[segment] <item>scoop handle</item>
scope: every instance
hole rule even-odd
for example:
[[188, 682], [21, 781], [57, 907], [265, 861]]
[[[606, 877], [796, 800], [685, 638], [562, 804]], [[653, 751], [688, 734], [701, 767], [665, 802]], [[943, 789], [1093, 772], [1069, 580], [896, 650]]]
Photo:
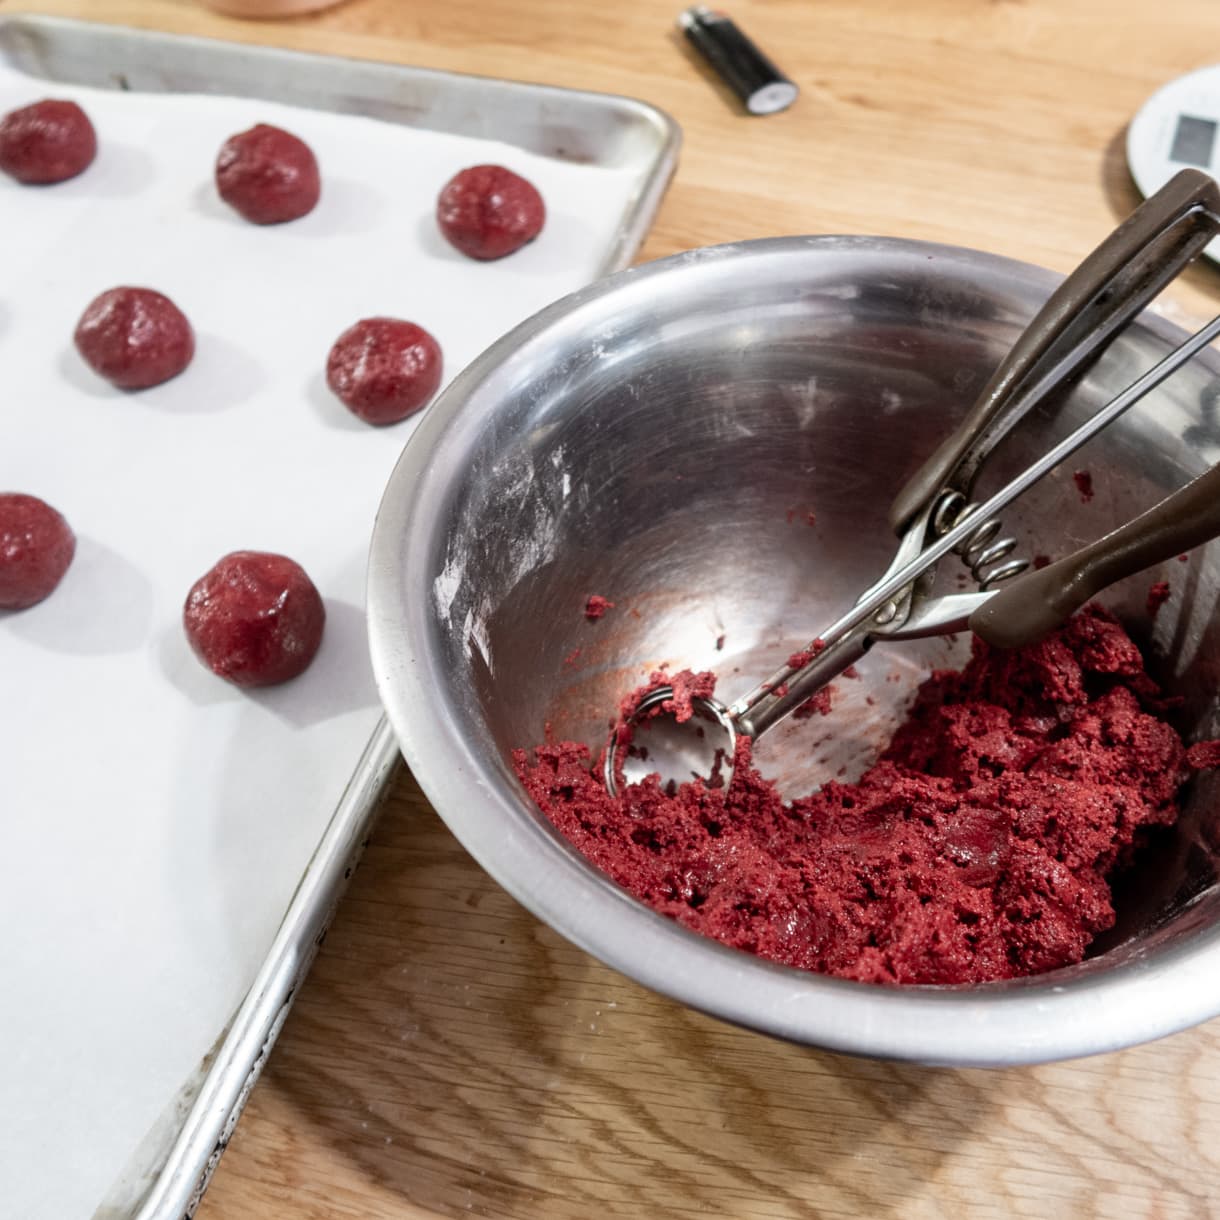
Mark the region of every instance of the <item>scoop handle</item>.
[[988, 382], [966, 418], [901, 489], [890, 508], [890, 524], [900, 533], [915, 515], [946, 487], [967, 494], [980, 465], [1007, 433], [1041, 400], [1086, 360], [1097, 352], [1204, 248], [1220, 229], [1220, 188], [1208, 174], [1185, 168], [1143, 203], [1098, 246], [1054, 292], [1024, 331]]
[[1220, 535], [1220, 463], [1145, 512], [1099, 540], [1042, 569], [1028, 573], [997, 592], [969, 618], [969, 627], [986, 642], [1005, 649], [1037, 642], [1103, 589], [1119, 580], [1174, 557]]

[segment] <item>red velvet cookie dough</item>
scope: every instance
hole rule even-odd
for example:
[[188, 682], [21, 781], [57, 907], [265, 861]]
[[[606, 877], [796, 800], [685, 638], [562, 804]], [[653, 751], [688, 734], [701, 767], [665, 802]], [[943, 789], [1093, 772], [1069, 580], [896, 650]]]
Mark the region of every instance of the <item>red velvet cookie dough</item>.
[[[609, 797], [586, 746], [568, 741], [514, 754], [517, 772], [544, 814], [591, 862], [652, 908], [722, 942], [795, 967], [873, 983], [971, 983], [1034, 974], [1080, 961], [1093, 938], [1115, 921], [1107, 876], [1129, 860], [1146, 828], [1173, 823], [1187, 757], [1135, 646], [1109, 614], [1090, 607], [1040, 645], [1004, 654], [979, 643], [965, 671], [933, 674], [883, 757], [856, 784], [831, 783], [787, 805], [751, 764], [750, 741], [742, 738], [727, 787], [693, 780], [668, 795], [654, 775]], [[706, 692], [711, 675], [658, 675], [684, 695]], [[1192, 759], [1204, 765], [1214, 757], [1204, 745], [1192, 747]], [[639, 691], [623, 703], [625, 715], [639, 702]]]
[[1166, 581], [1158, 581], [1151, 585], [1148, 591], [1146, 602], [1147, 612], [1150, 618], [1155, 618], [1164, 604], [1168, 601], [1171, 595], [1170, 584]]
[[437, 220], [442, 233], [455, 248], [474, 259], [493, 260], [511, 254], [535, 238], [543, 228], [546, 212], [542, 197], [531, 183], [506, 168], [496, 165], [478, 165], [461, 171], [443, 187], [437, 202]]
[[607, 610], [614, 608], [614, 603], [599, 594], [592, 594], [587, 598], [584, 610], [584, 615], [587, 620], [594, 621], [601, 619], [605, 614]]
[[103, 292], [86, 309], [75, 330], [74, 342], [82, 357], [97, 374], [119, 388], [129, 390], [149, 388], [175, 377], [189, 365], [195, 350], [194, 335], [188, 319], [169, 298], [151, 289], [122, 286]]
[[37, 497], [19, 493], [0, 493], [0, 610], [22, 610], [41, 602], [58, 586], [74, 557], [76, 539], [65, 518], [55, 509]]
[[259, 687], [283, 683], [305, 671], [320, 647], [325, 621], [325, 609], [320, 594], [302, 567], [286, 556], [266, 552], [238, 551], [225, 556], [191, 588], [184, 607], [184, 626], [189, 641], [198, 658], [215, 674], [241, 687]]
[[23, 184], [48, 185], [68, 180], [82, 173], [95, 159], [97, 148], [96, 132], [85, 112], [73, 101], [46, 99], [10, 112], [0, 119], [0, 169]]
[[374, 317], [359, 321], [340, 336], [331, 349], [327, 362], [327, 381], [330, 388], [353, 413], [370, 424], [381, 425], [396, 423], [424, 407], [439, 388], [443, 369], [442, 351], [432, 335], [414, 323], [387, 317]]
[[1189, 747], [1186, 752], [1187, 765], [1193, 769], [1211, 769], [1220, 768], [1220, 740], [1211, 740], [1197, 743]]
[[308, 145], [291, 133], [267, 124], [259, 124], [248, 130], [233, 136], [221, 147], [215, 167], [215, 180], [220, 197], [250, 222], [263, 225], [283, 223], [300, 218], [312, 211], [320, 198], [321, 186], [317, 160]]

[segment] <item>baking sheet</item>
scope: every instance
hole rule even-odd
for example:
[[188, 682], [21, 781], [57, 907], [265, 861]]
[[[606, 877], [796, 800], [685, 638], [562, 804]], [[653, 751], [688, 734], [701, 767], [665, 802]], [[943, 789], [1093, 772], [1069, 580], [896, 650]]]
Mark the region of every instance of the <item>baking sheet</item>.
[[[48, 94], [80, 100], [99, 129], [99, 160], [81, 179], [41, 191], [0, 180], [0, 370], [0, 487], [39, 494], [63, 511], [79, 535], [78, 557], [60, 589], [41, 607], [0, 617], [0, 750], [5, 796], [0, 828], [0, 968], [8, 984], [0, 1031], [8, 1052], [0, 1061], [0, 1196], [5, 1214], [32, 1218], [89, 1216], [217, 1041], [266, 956], [282, 916], [379, 714], [366, 654], [362, 611], [365, 549], [379, 495], [412, 423], [376, 431], [351, 418], [326, 392], [321, 373], [329, 343], [356, 318], [385, 312], [424, 324], [443, 346], [447, 379], [506, 328], [596, 275], [639, 188], [638, 167], [567, 163], [497, 143], [258, 101], [109, 92], [36, 81], [0, 64], [0, 112]], [[285, 551], [306, 566], [328, 602], [327, 634], [315, 665], [293, 684], [244, 694], [211, 677], [190, 655], [178, 621], [186, 589], [218, 556], [237, 547]], [[76, 317], [95, 293], [119, 283], [147, 284], [170, 294], [196, 326], [198, 355], [183, 377], [136, 396], [113, 392], [81, 365], [70, 344]], [[280, 123], [309, 141], [325, 180], [321, 205], [306, 219], [278, 228], [249, 227], [215, 198], [210, 169], [223, 139], [255, 122]], [[436, 191], [462, 165], [501, 161], [532, 179], [548, 201], [548, 226], [536, 243], [499, 264], [474, 264], [447, 247], [431, 222]]]

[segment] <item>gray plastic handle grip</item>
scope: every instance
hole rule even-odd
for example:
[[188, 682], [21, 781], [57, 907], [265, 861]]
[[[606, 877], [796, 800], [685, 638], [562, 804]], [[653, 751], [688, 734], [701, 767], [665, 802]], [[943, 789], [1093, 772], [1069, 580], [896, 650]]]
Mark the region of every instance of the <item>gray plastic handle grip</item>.
[[898, 533], [941, 491], [948, 487], [967, 495], [979, 467], [993, 449], [1039, 401], [1030, 391], [1052, 372], [1057, 385], [1095, 353], [1194, 258], [1220, 229], [1220, 188], [1211, 177], [1197, 170], [1184, 169], [1143, 203], [1086, 258], [1045, 303], [988, 382], [966, 418], [901, 489], [890, 508], [890, 523]]
[[1121, 579], [1162, 562], [1220, 535], [1220, 468], [1219, 464], [1136, 518], [1092, 544], [1040, 570], [1028, 573], [1000, 590], [970, 616], [969, 625], [984, 641], [1004, 649], [1037, 642], [1103, 589]]

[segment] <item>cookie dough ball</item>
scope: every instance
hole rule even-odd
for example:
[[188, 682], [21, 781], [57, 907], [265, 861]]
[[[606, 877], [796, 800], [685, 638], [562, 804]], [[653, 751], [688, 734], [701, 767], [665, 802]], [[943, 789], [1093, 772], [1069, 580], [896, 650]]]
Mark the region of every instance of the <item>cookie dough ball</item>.
[[0, 122], [0, 169], [22, 183], [42, 185], [65, 181], [82, 173], [94, 160], [97, 149], [96, 133], [87, 115], [74, 101], [46, 99], [10, 112]]
[[437, 218], [441, 231], [450, 243], [469, 257], [482, 260], [497, 259], [512, 253], [535, 238], [542, 229], [545, 219], [545, 206], [540, 194], [530, 182], [502, 166], [480, 165], [462, 170], [445, 185], [438, 199]]
[[325, 608], [317, 589], [301, 566], [286, 556], [266, 552], [240, 551], [226, 555], [191, 587], [184, 609], [184, 628], [196, 656], [214, 673], [239, 687], [259, 687], [282, 683], [298, 675], [308, 667], [320, 647], [325, 620]]
[[58, 586], [74, 557], [76, 541], [72, 530], [59, 512], [37, 497], [18, 493], [0, 493], [0, 610], [21, 610], [42, 601]]
[[118, 388], [132, 390], [151, 387], [175, 377], [187, 367], [194, 354], [194, 335], [187, 318], [168, 297], [151, 289], [122, 286], [101, 293], [84, 311], [74, 333], [75, 345], [86, 363], [99, 375]]
[[344, 332], [333, 345], [327, 360], [327, 381], [330, 388], [354, 414], [370, 424], [385, 425], [398, 422], [426, 405], [438, 388], [442, 375], [442, 353], [436, 341], [426, 330], [411, 322], [385, 317], [362, 319]]
[[256, 224], [276, 224], [298, 219], [311, 211], [319, 201], [321, 186], [318, 166], [312, 151], [302, 140], [288, 132], [270, 125], [259, 124], [248, 130], [233, 136], [223, 145], [217, 160], [215, 174], [217, 187], [221, 197], [247, 220]]

